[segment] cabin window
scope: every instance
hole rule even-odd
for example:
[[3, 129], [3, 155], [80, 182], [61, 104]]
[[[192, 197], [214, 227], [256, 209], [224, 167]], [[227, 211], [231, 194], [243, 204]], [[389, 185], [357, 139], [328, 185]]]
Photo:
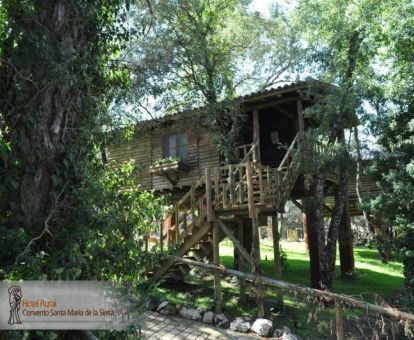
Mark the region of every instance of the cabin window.
[[178, 157], [183, 160], [187, 160], [187, 145], [188, 147], [187, 133], [180, 133], [176, 134], [172, 134], [165, 136], [163, 141], [164, 151], [163, 158], [171, 157]]

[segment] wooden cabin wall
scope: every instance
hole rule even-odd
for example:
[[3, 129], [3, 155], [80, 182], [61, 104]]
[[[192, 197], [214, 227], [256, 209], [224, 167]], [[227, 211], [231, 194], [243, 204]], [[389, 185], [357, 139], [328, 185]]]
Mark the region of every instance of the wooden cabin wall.
[[138, 136], [131, 140], [123, 143], [120, 145], [115, 145], [111, 147], [107, 151], [107, 155], [108, 161], [124, 162], [125, 161], [134, 160], [140, 171], [139, 182], [144, 189], [149, 190], [152, 188], [151, 175], [149, 172], [149, 168], [151, 164], [151, 136], [149, 131], [148, 134]]
[[[219, 153], [216, 147], [212, 142], [206, 128], [182, 128], [174, 126], [163, 126], [147, 132], [143, 135], [135, 137], [133, 141], [127, 142], [121, 145], [112, 147], [108, 150], [108, 160], [122, 161], [134, 159], [138, 165], [142, 168], [139, 180], [140, 184], [146, 189], [153, 189], [157, 191], [177, 189], [185, 189], [199, 179], [204, 173], [206, 167], [214, 167], [220, 165], [219, 158]], [[156, 161], [163, 158], [163, 137], [170, 134], [186, 132], [188, 144], [187, 149], [188, 158], [185, 162], [190, 168], [189, 172], [180, 174], [179, 181], [174, 189], [172, 185], [165, 177], [156, 175], [149, 173], [149, 167]]]

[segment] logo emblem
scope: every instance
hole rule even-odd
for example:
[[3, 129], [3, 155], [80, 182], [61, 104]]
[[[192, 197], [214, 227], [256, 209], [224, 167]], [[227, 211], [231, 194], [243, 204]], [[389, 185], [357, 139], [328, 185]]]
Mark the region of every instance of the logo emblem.
[[9, 295], [10, 313], [9, 319], [8, 323], [11, 325], [17, 324], [21, 324], [21, 322], [19, 316], [20, 305], [22, 297], [22, 292], [21, 287], [17, 286], [11, 286], [8, 290]]

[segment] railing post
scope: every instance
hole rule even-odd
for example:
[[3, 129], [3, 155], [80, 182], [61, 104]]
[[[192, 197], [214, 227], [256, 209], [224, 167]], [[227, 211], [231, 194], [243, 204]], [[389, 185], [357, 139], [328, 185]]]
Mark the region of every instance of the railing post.
[[246, 165], [247, 185], [248, 197], [248, 201], [249, 217], [252, 218], [257, 218], [257, 213], [255, 208], [254, 199], [253, 180], [251, 163], [247, 163]]
[[195, 206], [196, 202], [195, 197], [195, 190], [193, 185], [191, 188], [191, 209], [192, 225], [192, 229], [194, 228], [195, 224]]
[[179, 223], [179, 206], [177, 203], [175, 208], [176, 214], [176, 229], [175, 227], [176, 231], [176, 243], [179, 243], [180, 238]]
[[214, 221], [214, 218], [212, 208], [212, 198], [211, 193], [212, 189], [211, 186], [211, 182], [210, 169], [208, 168], [206, 168], [206, 196], [207, 216], [207, 220], [210, 222]]
[[266, 199], [271, 201], [269, 202], [272, 204], [276, 203], [275, 202], [273, 195], [274, 195], [274, 189], [271, 180], [270, 168], [268, 165], [266, 168], [266, 180], [267, 182], [265, 186], [266, 188]]
[[219, 198], [220, 189], [219, 191], [220, 181], [219, 170], [216, 166], [216, 168], [214, 168], [214, 179], [215, 185], [214, 183], [215, 195], [215, 202], [218, 207], [219, 203], [220, 197]]
[[264, 200], [264, 191], [263, 180], [262, 176], [263, 176], [262, 170], [262, 166], [259, 164], [258, 163], [257, 169], [257, 173], [259, 181], [259, 187], [260, 203], [265, 203]]
[[233, 165], [229, 165], [229, 178], [230, 196], [230, 206], [234, 206], [235, 204], [235, 189], [234, 176], [234, 172]]

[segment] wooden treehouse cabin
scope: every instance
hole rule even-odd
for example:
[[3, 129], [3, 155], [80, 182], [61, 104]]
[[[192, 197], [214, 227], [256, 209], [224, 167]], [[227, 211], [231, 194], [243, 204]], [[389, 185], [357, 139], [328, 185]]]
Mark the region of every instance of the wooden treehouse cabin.
[[[308, 84], [301, 82], [270, 90], [255, 93], [240, 98], [246, 117], [241, 133], [234, 164], [224, 165], [217, 148], [212, 142], [207, 127], [179, 124], [179, 114], [142, 124], [143, 128], [132, 141], [108, 149], [108, 159], [119, 161], [134, 159], [141, 170], [139, 181], [143, 188], [152, 190], [160, 194], [167, 193], [171, 195], [173, 213], [160, 224], [158, 234], [161, 249], [174, 246], [177, 257], [190, 257], [199, 261], [205, 257], [211, 258], [214, 265], [219, 265], [219, 242], [226, 237], [234, 243], [237, 256], [236, 263], [240, 271], [261, 275], [259, 226], [272, 228], [276, 278], [281, 279], [278, 227], [278, 214], [283, 213], [286, 202], [292, 200], [303, 209], [298, 201], [313, 194], [304, 186], [304, 174], [300, 168], [305, 156], [316, 158], [328, 151], [322, 146], [305, 138], [304, 131], [313, 124], [303, 117], [303, 110], [312, 104], [301, 98], [301, 94]], [[147, 274], [154, 280], [158, 280], [170, 271], [188, 272], [183, 264], [170, 258]], [[221, 311], [220, 274], [215, 272], [215, 299], [216, 311]], [[306, 211], [308, 243], [316, 242], [313, 233], [312, 212]], [[263, 286], [257, 282], [258, 315], [263, 316]], [[330, 173], [327, 179], [328, 186], [337, 184], [336, 173]], [[245, 282], [240, 279], [241, 300], [244, 300]], [[352, 237], [347, 255], [352, 256]], [[315, 255], [310, 244], [311, 257]], [[349, 217], [342, 223], [349, 224]], [[351, 230], [348, 224], [344, 230]]]

